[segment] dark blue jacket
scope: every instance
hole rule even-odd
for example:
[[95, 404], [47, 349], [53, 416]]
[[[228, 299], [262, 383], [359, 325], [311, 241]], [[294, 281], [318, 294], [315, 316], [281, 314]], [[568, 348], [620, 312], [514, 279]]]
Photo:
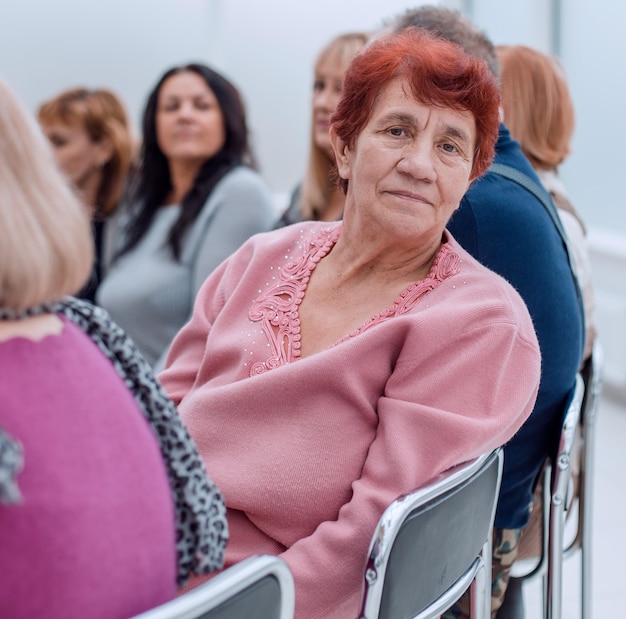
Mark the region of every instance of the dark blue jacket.
[[[540, 201], [516, 183], [489, 172], [471, 185], [448, 225], [449, 230], [465, 249], [483, 264], [509, 281], [524, 299], [534, 324], [542, 355], [542, 374], [538, 397], [532, 414], [520, 430], [506, 445], [502, 485], [496, 515], [496, 526], [503, 528], [521, 528], [527, 524], [535, 479], [545, 458], [555, 450], [566, 402], [575, 384], [575, 378], [581, 359], [583, 328], [574, 281], [565, 250], [555, 227]], [[539, 183], [538, 179], [516, 141], [512, 140], [508, 129], [501, 124], [495, 161], [517, 168]], [[457, 387], [463, 389], [462, 381]]]

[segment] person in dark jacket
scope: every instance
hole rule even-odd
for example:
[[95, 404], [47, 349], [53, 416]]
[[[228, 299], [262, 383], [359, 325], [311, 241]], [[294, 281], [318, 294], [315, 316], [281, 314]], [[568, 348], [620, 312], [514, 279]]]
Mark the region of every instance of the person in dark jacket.
[[[495, 581], [492, 588], [492, 612], [502, 605], [521, 530], [529, 523], [535, 483], [545, 460], [556, 448], [566, 402], [574, 388], [576, 376], [582, 357], [584, 327], [577, 286], [561, 236], [542, 202], [519, 184], [491, 170], [473, 183], [447, 227], [463, 248], [485, 265], [508, 280], [522, 296], [530, 312], [540, 345], [542, 360], [542, 377], [534, 410], [517, 434], [506, 444], [502, 482], [495, 520], [493, 557]], [[491, 41], [459, 12], [435, 6], [423, 6], [406, 12], [390, 23], [387, 29], [395, 31], [414, 26], [423, 28], [464, 48], [466, 52], [483, 59], [497, 76], [499, 72], [496, 51]], [[540, 182], [531, 165], [505, 125], [501, 124], [494, 163], [505, 164], [523, 173], [540, 187]], [[459, 607], [448, 616], [465, 616]]]

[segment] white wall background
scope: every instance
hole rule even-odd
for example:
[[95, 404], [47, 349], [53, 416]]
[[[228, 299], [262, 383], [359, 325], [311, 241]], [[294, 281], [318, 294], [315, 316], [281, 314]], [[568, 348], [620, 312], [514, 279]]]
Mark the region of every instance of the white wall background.
[[611, 393], [626, 402], [626, 226], [626, 199], [621, 185], [626, 173], [626, 150], [622, 145], [622, 136], [626, 135], [626, 82], [623, 68], [626, 63], [626, 4], [618, 0], [559, 0], [561, 13], [560, 36], [554, 37], [549, 0], [528, 0], [516, 2], [498, 2], [494, 0], [473, 0], [474, 21], [482, 26], [495, 42], [511, 44], [522, 43], [552, 52], [554, 38], [560, 38], [560, 56], [568, 76], [577, 116], [572, 154], [563, 166], [562, 175], [570, 193], [590, 229], [589, 241], [596, 301], [595, 321], [605, 353], [605, 381]]
[[[0, 75], [10, 83], [33, 112], [41, 101], [68, 87], [78, 85], [110, 87], [121, 95], [137, 127], [146, 96], [162, 73], [171, 66], [198, 59], [225, 73], [240, 89], [246, 99], [254, 143], [262, 171], [271, 188], [284, 199], [303, 174], [307, 149], [312, 64], [318, 51], [333, 35], [352, 30], [373, 30], [382, 26], [383, 20], [425, 2], [355, 0], [117, 0], [0, 0]], [[449, 0], [438, 3], [464, 10], [496, 43], [527, 44], [551, 52], [555, 39], [560, 39], [560, 54], [569, 79], [578, 118], [573, 153], [564, 166], [563, 176], [570, 193], [590, 228], [594, 263], [602, 272], [597, 279], [599, 307], [598, 318], [613, 382], [626, 390], [626, 292], [615, 281], [623, 282], [626, 265], [626, 202], [623, 181], [626, 176], [626, 77], [623, 70], [626, 63], [626, 4], [620, 0]], [[551, 7], [556, 3], [561, 9], [559, 36], [555, 38]]]
[[[15, 88], [31, 109], [63, 88], [80, 84], [111, 87], [122, 96], [137, 127], [146, 95], [163, 71], [172, 65], [193, 60], [203, 61], [222, 71], [241, 88], [247, 103], [254, 142], [264, 175], [275, 192], [288, 192], [301, 176], [306, 156], [312, 64], [316, 53], [325, 42], [342, 31], [379, 28], [383, 20], [424, 2], [357, 0], [323, 0], [296, 2], [292, 0], [109, 0], [105, 3], [91, 0], [0, 0], [0, 74]], [[561, 56], [572, 87], [578, 118], [573, 154], [564, 167], [564, 179], [588, 224], [626, 232], [626, 206], [621, 184], [626, 166], [626, 157], [621, 138], [626, 134], [626, 81], [622, 76], [626, 55], [626, 4], [618, 0], [562, 0]], [[519, 0], [510, 3], [499, 0], [450, 0], [438, 3], [467, 10], [495, 43], [525, 43], [549, 52], [551, 43], [550, 0]]]
[[[606, 228], [626, 235], [626, 195], [622, 189], [622, 180], [626, 173], [626, 150], [621, 143], [621, 137], [626, 135], [626, 82], [624, 68], [626, 64], [626, 4], [620, 0], [559, 0], [561, 7], [560, 56], [569, 80], [577, 117], [572, 154], [563, 166], [562, 174], [571, 196], [590, 227]], [[515, 2], [504, 2], [496, 0], [473, 0], [474, 21], [484, 29], [495, 43], [531, 45], [546, 52], [553, 51], [550, 44], [552, 26], [549, 0], [519, 0]]]
[[[140, 124], [141, 111], [148, 93], [163, 72], [173, 65], [198, 60], [206, 63], [221, 71], [240, 88], [246, 101], [254, 145], [265, 177], [275, 192], [288, 193], [299, 179], [305, 166], [309, 128], [309, 101], [312, 82], [312, 66], [317, 52], [331, 37], [349, 30], [377, 30], [384, 19], [402, 12], [407, 6], [403, 0], [389, 0], [384, 4], [370, 0], [295, 2], [290, 0], [110, 0], [106, 3], [93, 0], [0, 0], [0, 73], [13, 87], [33, 111], [41, 101], [68, 87], [80, 85], [109, 87], [121, 95], [137, 128]], [[462, 4], [458, 1], [438, 2], [456, 8]]]

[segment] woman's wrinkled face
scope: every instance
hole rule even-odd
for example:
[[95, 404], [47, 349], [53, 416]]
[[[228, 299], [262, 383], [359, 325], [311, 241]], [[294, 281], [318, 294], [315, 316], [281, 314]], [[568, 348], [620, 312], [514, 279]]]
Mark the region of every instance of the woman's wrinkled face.
[[356, 211], [381, 228], [396, 236], [417, 239], [422, 235], [431, 235], [433, 240], [439, 237], [470, 184], [476, 136], [476, 123], [471, 112], [425, 104], [414, 98], [408, 83], [404, 78], [396, 78], [380, 94], [368, 121], [351, 148], [333, 134], [332, 138], [337, 156], [340, 176], [349, 181], [347, 199], [352, 202]]
[[332, 149], [329, 136], [330, 119], [337, 107], [341, 95], [343, 75], [347, 67], [340, 60], [328, 58], [319, 63], [315, 71], [312, 104], [313, 139], [315, 144], [332, 156]]
[[226, 137], [223, 114], [215, 95], [201, 76], [193, 72], [187, 71], [172, 75], [161, 86], [157, 100], [156, 129], [158, 145], [170, 164], [177, 162], [198, 166], [221, 151], [225, 143]]
[[41, 123], [42, 129], [53, 147], [55, 156], [61, 168], [76, 188], [83, 189], [90, 179], [97, 174], [101, 174], [102, 167], [108, 162], [111, 156], [110, 144], [106, 141], [93, 141], [81, 123], [68, 124], [60, 121]]

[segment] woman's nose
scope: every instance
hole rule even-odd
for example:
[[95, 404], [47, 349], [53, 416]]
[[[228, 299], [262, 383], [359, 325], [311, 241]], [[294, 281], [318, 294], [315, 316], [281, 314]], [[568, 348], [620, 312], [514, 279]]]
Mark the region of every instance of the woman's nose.
[[314, 108], [332, 110], [332, 94], [330, 88], [325, 88], [314, 93], [313, 104]]
[[436, 179], [435, 158], [435, 154], [434, 149], [428, 144], [417, 141], [407, 145], [402, 149], [400, 158], [397, 164], [398, 171], [404, 174], [408, 174], [417, 179], [433, 181]]
[[178, 118], [183, 119], [187, 119], [193, 116], [194, 112], [194, 105], [190, 102], [182, 102], [178, 109]]

